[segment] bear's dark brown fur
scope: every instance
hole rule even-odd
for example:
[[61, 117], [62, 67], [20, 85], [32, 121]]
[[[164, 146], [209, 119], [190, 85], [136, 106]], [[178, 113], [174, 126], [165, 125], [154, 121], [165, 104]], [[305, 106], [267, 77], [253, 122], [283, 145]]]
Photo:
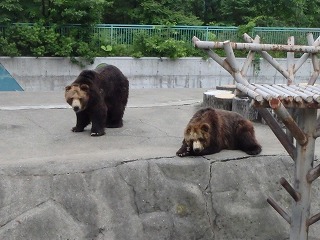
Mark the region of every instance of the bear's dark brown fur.
[[122, 127], [123, 125], [123, 120], [122, 120], [127, 102], [129, 93], [129, 84], [128, 80], [118, 68], [112, 65], [103, 64], [102, 66], [98, 67], [94, 70], [86, 70], [82, 71], [75, 81], [70, 85], [65, 88], [65, 98], [68, 104], [71, 105], [76, 114], [77, 119], [76, 126], [72, 128], [72, 131], [81, 133], [88, 124], [92, 123], [91, 136], [100, 136], [105, 134], [105, 127], [113, 128]]
[[250, 155], [255, 155], [260, 153], [262, 149], [255, 136], [254, 128], [251, 122], [240, 115], [238, 113], [210, 108], [205, 108], [196, 112], [189, 122], [184, 132], [184, 139], [181, 147], [176, 154], [181, 157], [192, 155], [196, 156], [212, 154], [219, 152], [223, 149], [229, 149], [233, 150], [237, 149], [245, 152]]

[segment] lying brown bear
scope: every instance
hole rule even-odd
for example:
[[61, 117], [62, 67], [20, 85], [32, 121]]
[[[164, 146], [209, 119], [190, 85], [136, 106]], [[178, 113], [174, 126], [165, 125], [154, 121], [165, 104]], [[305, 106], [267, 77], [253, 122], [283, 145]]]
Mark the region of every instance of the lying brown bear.
[[252, 123], [244, 118], [240, 115], [234, 112], [209, 108], [205, 108], [196, 112], [189, 122], [184, 132], [184, 139], [181, 148], [176, 152], [177, 156], [183, 157], [193, 155], [191, 156], [196, 156], [212, 154], [219, 152], [223, 149], [229, 149], [233, 150], [237, 149], [245, 152], [250, 155], [255, 155], [260, 153], [262, 149], [255, 137], [254, 129]]
[[129, 84], [128, 80], [118, 68], [112, 65], [103, 64], [98, 66], [95, 70], [86, 70], [82, 71], [75, 81], [70, 85], [65, 88], [65, 98], [68, 104], [72, 107], [76, 114], [77, 119], [76, 126], [72, 128], [72, 132], [82, 132], [86, 126], [92, 123], [91, 136], [100, 136], [105, 134], [105, 127], [113, 128], [122, 127], [123, 125], [123, 117], [128, 98], [129, 90]]

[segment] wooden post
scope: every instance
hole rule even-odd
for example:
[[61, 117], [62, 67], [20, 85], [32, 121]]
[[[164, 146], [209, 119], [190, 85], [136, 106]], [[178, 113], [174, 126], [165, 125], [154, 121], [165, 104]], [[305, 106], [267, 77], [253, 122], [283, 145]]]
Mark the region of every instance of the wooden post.
[[295, 167], [294, 180], [294, 187], [295, 191], [299, 193], [301, 197], [301, 199], [297, 201], [293, 199], [292, 208], [292, 212], [290, 230], [290, 240], [308, 240], [308, 230], [309, 224], [310, 208], [311, 182], [309, 182], [307, 177], [309, 172], [313, 169], [315, 142], [313, 135], [316, 125], [317, 112], [316, 109], [302, 109], [302, 114], [299, 115], [298, 122], [299, 127], [303, 130], [307, 137], [307, 144], [302, 145], [297, 142], [296, 151]]

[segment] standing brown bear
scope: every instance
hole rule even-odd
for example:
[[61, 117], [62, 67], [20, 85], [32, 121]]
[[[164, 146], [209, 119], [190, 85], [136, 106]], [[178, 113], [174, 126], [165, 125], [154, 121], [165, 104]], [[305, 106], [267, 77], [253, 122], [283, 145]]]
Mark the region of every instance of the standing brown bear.
[[128, 80], [118, 68], [112, 65], [101, 64], [94, 70], [86, 70], [82, 71], [75, 81], [70, 85], [65, 88], [65, 98], [68, 104], [72, 107], [76, 114], [77, 121], [76, 126], [72, 128], [72, 132], [82, 132], [86, 126], [92, 123], [91, 136], [100, 136], [105, 134], [105, 127], [114, 128], [123, 127], [123, 120], [122, 120], [127, 102], [129, 93], [129, 84]]
[[181, 148], [176, 152], [177, 156], [183, 157], [192, 155], [193, 156], [198, 156], [212, 154], [219, 152], [223, 149], [229, 149], [233, 150], [237, 149], [245, 152], [250, 155], [256, 155], [260, 153], [262, 149], [256, 139], [254, 129], [252, 123], [237, 113], [223, 110], [219, 110], [211, 108], [205, 108], [196, 112], [189, 122], [184, 132], [184, 139]]

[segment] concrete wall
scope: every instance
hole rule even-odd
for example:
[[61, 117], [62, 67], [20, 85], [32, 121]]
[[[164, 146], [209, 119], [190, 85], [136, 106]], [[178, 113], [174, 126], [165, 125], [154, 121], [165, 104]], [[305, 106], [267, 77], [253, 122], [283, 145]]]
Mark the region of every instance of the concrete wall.
[[[214, 61], [211, 59], [206, 60], [199, 58], [183, 58], [176, 60], [153, 58], [145, 58], [137, 59], [129, 57], [110, 57], [108, 58], [96, 58], [94, 64], [85, 66], [84, 69], [92, 69], [101, 63], [106, 63], [114, 65], [120, 68], [129, 79], [131, 88], [213, 88], [220, 85], [233, 84], [233, 79], [230, 74]], [[69, 58], [56, 58], [46, 57], [42, 58], [26, 57], [13, 58], [7, 57], [0, 57], [0, 63], [4, 66], [26, 91], [59, 91], [63, 90], [65, 86], [73, 81], [82, 69], [77, 65], [70, 63]], [[247, 78], [252, 82], [263, 83], [285, 83], [286, 81], [282, 75], [278, 72], [265, 60], [261, 59], [260, 64], [260, 70], [255, 70], [252, 65], [248, 71]], [[296, 78], [296, 82], [305, 82], [310, 76], [312, 72], [312, 62], [308, 60], [297, 73]], [[286, 59], [278, 59], [281, 65], [286, 69]], [[241, 67], [244, 59], [238, 59]]]

